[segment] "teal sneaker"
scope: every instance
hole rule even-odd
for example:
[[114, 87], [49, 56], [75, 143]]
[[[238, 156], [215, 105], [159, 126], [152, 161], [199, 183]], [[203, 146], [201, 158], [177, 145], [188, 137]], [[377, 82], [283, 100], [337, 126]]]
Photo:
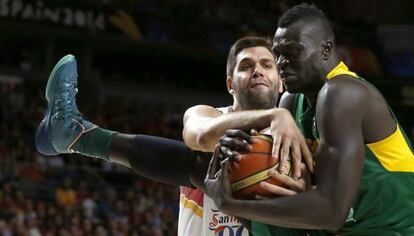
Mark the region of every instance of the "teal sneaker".
[[79, 138], [82, 134], [97, 127], [96, 125], [84, 119], [82, 115], [78, 110], [76, 103], [77, 83], [77, 64], [74, 55], [66, 55], [54, 67], [49, 77], [46, 88], [45, 94], [48, 105], [46, 113], [37, 130], [35, 141], [38, 152], [48, 156], [54, 156], [63, 153], [72, 153], [71, 147]]

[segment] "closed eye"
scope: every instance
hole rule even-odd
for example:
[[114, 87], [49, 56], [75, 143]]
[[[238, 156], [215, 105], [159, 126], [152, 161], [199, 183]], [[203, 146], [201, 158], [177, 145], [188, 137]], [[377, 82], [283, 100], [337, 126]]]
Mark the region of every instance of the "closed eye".
[[246, 71], [250, 69], [251, 67], [252, 69], [252, 65], [248, 63], [241, 65], [240, 68], [241, 71]]
[[272, 69], [273, 67], [273, 63], [268, 63], [270, 62], [264, 64], [264, 68], [268, 69]]

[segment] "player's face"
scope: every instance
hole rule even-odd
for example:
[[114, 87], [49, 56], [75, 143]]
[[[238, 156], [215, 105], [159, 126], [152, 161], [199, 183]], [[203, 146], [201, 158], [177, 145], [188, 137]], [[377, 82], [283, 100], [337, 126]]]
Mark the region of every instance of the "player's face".
[[276, 66], [273, 54], [265, 47], [251, 47], [243, 50], [236, 56], [236, 66], [234, 70], [231, 82], [231, 86], [234, 92], [234, 95], [242, 109], [264, 109], [274, 107], [276, 104], [278, 97], [279, 78], [277, 73]]
[[305, 93], [312, 90], [315, 86], [315, 84], [320, 84], [320, 68], [322, 57], [321, 42], [319, 43], [312, 34], [315, 34], [314, 30], [306, 29], [306, 23], [298, 22], [286, 28], [278, 28], [274, 37], [272, 50], [276, 58], [276, 62], [281, 79], [288, 92], [295, 93], [300, 92]]

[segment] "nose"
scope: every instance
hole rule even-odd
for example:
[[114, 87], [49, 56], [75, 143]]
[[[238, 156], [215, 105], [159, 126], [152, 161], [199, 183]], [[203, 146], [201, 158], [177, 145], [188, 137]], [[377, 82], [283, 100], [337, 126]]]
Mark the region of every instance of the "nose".
[[257, 65], [255, 68], [254, 72], [253, 73], [253, 78], [256, 78], [260, 76], [263, 76], [263, 67], [262, 69], [261, 65]]

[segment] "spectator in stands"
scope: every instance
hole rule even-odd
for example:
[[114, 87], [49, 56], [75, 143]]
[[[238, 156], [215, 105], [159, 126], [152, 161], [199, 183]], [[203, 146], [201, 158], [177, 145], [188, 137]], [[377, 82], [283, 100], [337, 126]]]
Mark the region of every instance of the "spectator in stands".
[[66, 178], [63, 180], [63, 184], [62, 187], [57, 188], [56, 193], [56, 200], [58, 204], [58, 205], [66, 207], [73, 207], [76, 203], [76, 194], [71, 185], [72, 185], [71, 179], [70, 178]]

